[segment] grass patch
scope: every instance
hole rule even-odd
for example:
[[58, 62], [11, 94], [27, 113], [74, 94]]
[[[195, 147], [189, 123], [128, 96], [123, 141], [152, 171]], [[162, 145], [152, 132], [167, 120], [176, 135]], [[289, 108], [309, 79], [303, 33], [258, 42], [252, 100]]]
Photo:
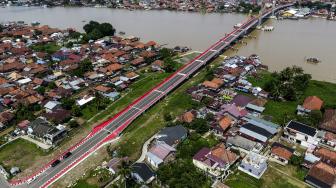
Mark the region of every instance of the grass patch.
[[99, 169], [95, 169], [90, 171], [88, 175], [76, 182], [76, 185], [72, 186], [72, 188], [94, 188], [105, 187], [103, 186], [112, 179], [112, 176], [109, 171], [105, 168], [101, 168]]
[[77, 181], [76, 185], [72, 187], [75, 188], [99, 188], [99, 186], [97, 185], [93, 185], [86, 182], [86, 180], [81, 180]]
[[232, 174], [226, 179], [225, 184], [233, 188], [260, 188], [262, 185], [263, 184], [262, 180], [259, 180], [240, 171], [236, 170], [234, 174]]
[[2, 147], [0, 150], [0, 160], [2, 164], [5, 168], [10, 168], [14, 166], [18, 167], [22, 170], [26, 169], [30, 166], [32, 161], [35, 161], [36, 157], [47, 155], [48, 153], [39, 148], [35, 144], [20, 138], [19, 138]]
[[200, 56], [200, 52], [193, 51], [195, 52], [192, 52], [188, 54], [180, 56], [180, 58], [176, 60], [175, 61], [179, 63], [184, 64], [192, 60], [198, 56], [199, 54]]
[[[98, 115], [93, 118], [89, 123], [96, 122], [107, 117], [111, 117], [112, 116], [124, 108], [128, 105], [133, 101], [148, 91], [152, 88], [170, 75], [169, 73], [153, 73], [142, 79], [135, 82], [135, 83], [131, 84], [126, 94], [121, 98], [116, 101], [111, 105], [104, 111]], [[84, 111], [84, 116], [87, 120], [88, 119], [92, 117], [92, 113], [86, 115]]]
[[251, 176], [238, 170], [237, 170], [226, 179], [225, 184], [233, 188], [301, 188], [306, 187], [305, 183], [295, 179], [290, 178], [286, 178], [286, 175], [283, 174], [274, 169], [269, 167], [260, 180], [257, 179]]
[[30, 47], [32, 50], [40, 52], [45, 52], [49, 54], [52, 54], [58, 51], [61, 47], [56, 44], [56, 42], [49, 42], [51, 43], [43, 44], [37, 44]]

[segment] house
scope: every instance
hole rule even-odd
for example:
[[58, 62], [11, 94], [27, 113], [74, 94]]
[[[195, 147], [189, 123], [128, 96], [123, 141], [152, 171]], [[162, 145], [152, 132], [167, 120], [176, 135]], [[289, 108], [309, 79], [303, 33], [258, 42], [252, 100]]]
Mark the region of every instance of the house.
[[336, 166], [336, 151], [333, 151], [323, 147], [319, 147], [321, 148], [316, 148], [313, 153], [316, 157], [320, 158], [320, 160], [330, 165]]
[[224, 136], [224, 134], [235, 122], [230, 116], [226, 115], [224, 115], [218, 122], [213, 125], [212, 126], [212, 130], [215, 134], [219, 135]]
[[246, 123], [240, 127], [239, 131], [242, 136], [252, 140], [264, 143], [268, 141], [273, 135], [273, 134], [266, 129], [258, 126], [256, 126], [250, 123]]
[[217, 91], [224, 83], [225, 82], [218, 78], [214, 78], [210, 81], [204, 81], [202, 85], [209, 89]]
[[148, 184], [152, 182], [155, 178], [155, 174], [154, 173], [150, 168], [149, 166], [144, 163], [136, 163], [131, 166], [131, 176], [137, 183], [142, 184]]
[[293, 154], [295, 150], [293, 149], [276, 142], [272, 144], [271, 152], [270, 156], [270, 160], [271, 159], [276, 162], [283, 165], [289, 164], [288, 163]]
[[134, 72], [129, 72], [124, 75], [128, 78], [128, 79], [132, 81], [138, 78], [140, 76]]
[[82, 106], [92, 101], [95, 97], [91, 96], [83, 96], [85, 97], [80, 98], [82, 99], [76, 100], [76, 104], [79, 106]]
[[27, 130], [28, 135], [39, 140], [40, 140], [45, 143], [50, 145], [54, 145], [56, 144], [64, 138], [67, 132], [64, 126], [59, 126], [55, 127], [51, 125], [52, 124], [45, 119], [46, 118], [40, 117], [29, 123], [28, 128], [28, 132]]
[[124, 161], [127, 162], [128, 160], [128, 158], [126, 157], [122, 158], [114, 158], [109, 161], [106, 165], [106, 168], [113, 174], [117, 174], [119, 172], [120, 168], [120, 167]]
[[182, 122], [191, 123], [193, 121], [196, 116], [194, 112], [193, 114], [193, 111], [190, 111], [186, 112], [182, 115], [181, 114], [180, 119]]
[[308, 173], [305, 178], [305, 182], [306, 182], [314, 187], [321, 188], [331, 188], [336, 186], [335, 181], [336, 183], [336, 169], [333, 167], [323, 162], [317, 162], [311, 167]]
[[220, 110], [219, 114], [223, 115], [227, 114], [231, 116], [233, 119], [238, 120], [247, 115], [247, 111], [246, 110], [241, 108], [237, 106], [235, 105], [237, 104], [225, 104], [221, 106], [221, 110]]
[[231, 102], [231, 103], [237, 105], [235, 106], [244, 107], [254, 100], [254, 99], [248, 96], [240, 94], [239, 94], [235, 96]]
[[153, 62], [151, 66], [152, 70], [155, 71], [162, 71], [164, 67], [164, 62], [161, 60], [157, 60]]
[[321, 110], [323, 103], [323, 102], [319, 97], [315, 96], [309, 96], [304, 100], [303, 105], [298, 105], [297, 108], [297, 113], [298, 115], [302, 115], [310, 113], [311, 111], [318, 110], [318, 111]]
[[15, 116], [12, 112], [6, 111], [5, 112], [1, 112], [0, 115], [0, 130], [4, 129], [8, 124], [9, 123], [12, 121]]
[[156, 136], [156, 141], [159, 142], [163, 142], [169, 145], [170, 146], [175, 147], [185, 139], [187, 138], [188, 130], [182, 126], [180, 125], [176, 126], [163, 128]]
[[103, 95], [113, 101], [114, 101], [120, 98], [120, 93], [118, 92], [112, 92], [104, 94]]
[[258, 106], [250, 103], [249, 102], [246, 106], [246, 109], [253, 114], [260, 115], [265, 109], [265, 107]]
[[323, 117], [321, 124], [320, 123], [319, 128], [321, 128], [321, 129], [329, 131], [333, 133], [336, 133], [336, 109], [326, 109], [324, 114]]
[[149, 150], [146, 154], [146, 161], [153, 167], [157, 169], [160, 165], [168, 162], [174, 160], [175, 156], [176, 149], [170, 146], [165, 143], [157, 143], [149, 149]]
[[258, 179], [262, 178], [261, 177], [267, 169], [267, 158], [263, 156], [253, 152], [250, 152], [242, 161], [238, 168], [241, 171], [248, 174], [253, 177]]
[[226, 145], [229, 147], [235, 148], [244, 153], [248, 153], [251, 151], [258, 153], [263, 149], [263, 145], [262, 144], [248, 139], [238, 135], [236, 135], [234, 136], [228, 137], [226, 141]]
[[193, 158], [193, 164], [198, 168], [202, 170], [208, 174], [208, 175], [217, 179], [223, 179], [229, 175], [228, 171], [230, 166], [236, 162], [239, 157], [234, 153], [227, 149], [225, 147], [222, 143], [212, 149], [206, 148], [202, 148]]
[[95, 87], [95, 90], [103, 94], [111, 92], [113, 89], [109, 87], [107, 87], [103, 85], [99, 85]]
[[320, 138], [320, 145], [321, 145], [334, 149], [332, 150], [336, 150], [336, 134], [332, 133], [333, 132], [323, 131], [319, 131], [320, 135], [321, 133], [322, 135]]
[[290, 142], [297, 143], [304, 147], [313, 148], [318, 145], [317, 130], [314, 128], [299, 122], [291, 120], [286, 126], [284, 129], [284, 133], [283, 138], [284, 138]]
[[50, 112], [46, 113], [42, 115], [44, 117], [49, 121], [53, 122], [57, 124], [60, 124], [66, 122], [66, 121], [71, 119], [71, 112], [70, 110], [66, 110], [61, 108], [57, 108], [59, 109], [56, 109]]
[[55, 110], [61, 107], [61, 103], [57, 101], [48, 101], [44, 106], [45, 109], [47, 113], [50, 113]]
[[252, 115], [246, 115], [243, 119], [247, 121], [247, 122], [265, 129], [269, 131], [270, 133], [275, 134], [279, 131], [280, 127], [280, 126], [272, 122], [256, 117]]

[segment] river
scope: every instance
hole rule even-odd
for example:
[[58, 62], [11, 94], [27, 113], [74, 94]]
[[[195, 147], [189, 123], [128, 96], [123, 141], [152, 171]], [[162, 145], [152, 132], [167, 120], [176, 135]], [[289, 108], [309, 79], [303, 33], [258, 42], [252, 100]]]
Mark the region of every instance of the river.
[[[176, 45], [182, 45], [190, 47], [194, 50], [204, 50], [220, 38], [233, 29], [232, 26], [247, 19], [245, 15], [237, 14], [221, 14], [217, 13], [205, 14], [185, 12], [165, 11], [158, 11], [154, 10], [148, 11], [139, 10], [133, 11], [104, 8], [70, 8], [58, 7], [52, 8], [30, 7], [8, 7], [4, 8], [0, 8], [0, 22], [9, 21], [17, 21], [21, 20], [29, 23], [33, 21], [38, 21], [44, 24], [64, 29], [70, 27], [81, 31], [84, 24], [91, 20], [102, 22], [110, 22], [119, 31], [124, 31], [128, 35], [138, 36], [144, 41], [154, 40], [161, 44], [167, 44], [172, 47]], [[304, 20], [270, 20], [266, 24], [275, 26], [275, 30], [271, 32], [253, 31], [250, 36], [256, 36], [256, 38], [246, 39], [247, 45], [237, 45], [239, 48], [238, 52], [230, 51], [225, 53], [230, 55], [237, 54], [246, 56], [255, 53], [260, 56], [264, 64], [268, 65], [271, 71], [278, 71], [287, 66], [297, 65], [303, 67], [305, 71], [311, 74], [314, 79], [332, 82], [336, 82], [336, 56], [335, 49], [336, 39], [335, 35], [336, 27], [336, 22], [317, 18]], [[308, 57], [317, 57], [323, 61], [316, 65], [306, 63], [304, 59]]]

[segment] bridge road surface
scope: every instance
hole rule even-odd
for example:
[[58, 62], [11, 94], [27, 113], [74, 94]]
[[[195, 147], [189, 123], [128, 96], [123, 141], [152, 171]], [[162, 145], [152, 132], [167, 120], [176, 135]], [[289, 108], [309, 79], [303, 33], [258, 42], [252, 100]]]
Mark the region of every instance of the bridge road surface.
[[[161, 99], [171, 91], [180, 85], [184, 81], [186, 80], [200, 68], [213, 59], [219, 56], [223, 50], [230, 45], [233, 41], [246, 34], [247, 30], [255, 26], [258, 22], [258, 18], [251, 18], [240, 27], [236, 29], [217, 42], [208, 49], [193, 60], [185, 65], [180, 69], [158, 85], [123, 110], [102, 126], [93, 130], [92, 134], [84, 141], [71, 149], [72, 155], [66, 159], [62, 159], [62, 156], [59, 156], [61, 163], [54, 167], [47, 166], [47, 168], [43, 170], [32, 178], [32, 176], [26, 179], [10, 182], [12, 187], [33, 188], [47, 187], [57, 180], [91, 154], [99, 148], [105, 142], [116, 137], [137, 117]], [[270, 15], [271, 11], [267, 11], [261, 16], [264, 18]], [[276, 11], [283, 8], [291, 6], [292, 4], [282, 6], [278, 7], [277, 6]]]

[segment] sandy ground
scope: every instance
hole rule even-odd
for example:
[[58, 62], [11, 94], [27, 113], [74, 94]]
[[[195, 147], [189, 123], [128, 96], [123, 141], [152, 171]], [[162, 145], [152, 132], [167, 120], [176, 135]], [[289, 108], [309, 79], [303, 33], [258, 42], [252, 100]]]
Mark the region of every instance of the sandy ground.
[[100, 165], [109, 158], [109, 156], [107, 152], [107, 146], [104, 146], [98, 150], [86, 159], [57, 181], [50, 187], [55, 188], [64, 188], [75, 183], [77, 180], [85, 176], [90, 170], [95, 168]]

